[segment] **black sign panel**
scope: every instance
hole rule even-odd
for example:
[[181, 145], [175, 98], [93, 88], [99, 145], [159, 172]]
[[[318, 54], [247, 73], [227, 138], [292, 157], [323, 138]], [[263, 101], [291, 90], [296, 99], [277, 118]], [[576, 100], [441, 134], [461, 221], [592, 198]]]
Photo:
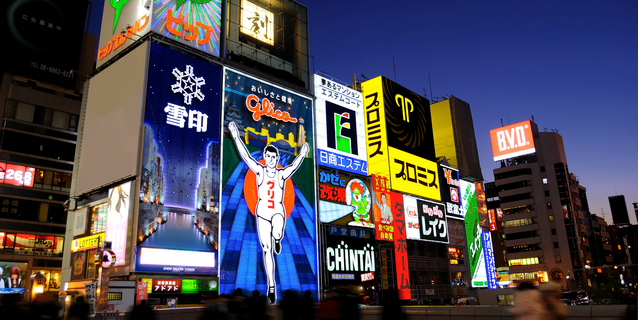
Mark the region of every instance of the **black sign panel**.
[[364, 284], [368, 283], [372, 285], [376, 283], [374, 280], [376, 275], [376, 255], [371, 237], [366, 238], [362, 238], [347, 236], [337, 236], [325, 234], [326, 240], [326, 245], [323, 249], [325, 258], [323, 267], [329, 283], [334, 286], [350, 284]]

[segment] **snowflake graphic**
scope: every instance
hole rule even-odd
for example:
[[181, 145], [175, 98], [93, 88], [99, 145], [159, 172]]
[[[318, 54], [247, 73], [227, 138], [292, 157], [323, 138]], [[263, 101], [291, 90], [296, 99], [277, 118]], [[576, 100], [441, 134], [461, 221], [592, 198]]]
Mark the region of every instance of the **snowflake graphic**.
[[184, 103], [191, 106], [192, 98], [194, 97], [198, 99], [199, 101], [203, 101], [205, 96], [200, 90], [201, 86], [205, 85], [205, 79], [202, 77], [195, 77], [193, 71], [193, 67], [190, 65], [186, 65], [186, 70], [183, 72], [174, 67], [172, 73], [177, 78], [177, 82], [171, 86], [173, 93], [182, 93], [184, 97]]

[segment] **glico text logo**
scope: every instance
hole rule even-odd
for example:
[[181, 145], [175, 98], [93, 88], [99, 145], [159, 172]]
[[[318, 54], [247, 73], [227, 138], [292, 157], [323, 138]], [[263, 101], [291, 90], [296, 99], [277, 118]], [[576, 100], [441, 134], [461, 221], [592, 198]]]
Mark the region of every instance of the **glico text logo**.
[[347, 153], [357, 155], [358, 153], [357, 132], [356, 128], [357, 126], [355, 112], [349, 109], [342, 107], [330, 102], [326, 101], [327, 145], [328, 147]]
[[403, 120], [409, 123], [410, 121], [409, 117], [410, 113], [414, 111], [414, 107], [412, 101], [409, 99], [404, 97], [403, 95], [399, 94], [395, 95], [395, 101], [400, 108], [401, 106]]

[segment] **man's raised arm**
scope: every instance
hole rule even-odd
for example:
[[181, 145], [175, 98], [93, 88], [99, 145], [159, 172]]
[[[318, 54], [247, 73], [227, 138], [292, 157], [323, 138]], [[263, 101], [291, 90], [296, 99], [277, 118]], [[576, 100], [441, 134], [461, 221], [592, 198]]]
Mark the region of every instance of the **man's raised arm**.
[[235, 122], [231, 121], [229, 124], [229, 128], [232, 137], [237, 149], [240, 156], [243, 160], [253, 172], [257, 173], [259, 171], [260, 165], [250, 154], [245, 144], [241, 140], [239, 136], [239, 131]]
[[297, 156], [289, 166], [285, 167], [282, 171], [282, 177], [284, 180], [289, 178], [294, 174], [301, 164], [307, 155], [309, 151], [309, 147], [307, 143], [305, 143], [302, 147], [298, 155]]

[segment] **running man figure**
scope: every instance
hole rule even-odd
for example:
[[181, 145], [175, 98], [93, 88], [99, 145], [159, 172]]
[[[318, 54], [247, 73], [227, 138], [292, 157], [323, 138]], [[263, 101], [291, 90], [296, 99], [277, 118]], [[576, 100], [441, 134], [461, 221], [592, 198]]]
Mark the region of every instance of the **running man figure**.
[[239, 135], [239, 131], [235, 122], [229, 122], [229, 129], [238, 151], [239, 155], [256, 177], [258, 200], [254, 211], [258, 236], [263, 252], [263, 258], [268, 287], [267, 297], [270, 304], [274, 304], [276, 300], [275, 266], [274, 255], [281, 253], [281, 241], [284, 235], [286, 216], [286, 211], [283, 204], [284, 190], [285, 183], [295, 172], [299, 167], [308, 153], [309, 149], [307, 142], [302, 146], [299, 153], [292, 163], [284, 168], [277, 168], [279, 157], [279, 152], [277, 148], [271, 145], [265, 147], [263, 152], [264, 166], [256, 161], [251, 155]]

